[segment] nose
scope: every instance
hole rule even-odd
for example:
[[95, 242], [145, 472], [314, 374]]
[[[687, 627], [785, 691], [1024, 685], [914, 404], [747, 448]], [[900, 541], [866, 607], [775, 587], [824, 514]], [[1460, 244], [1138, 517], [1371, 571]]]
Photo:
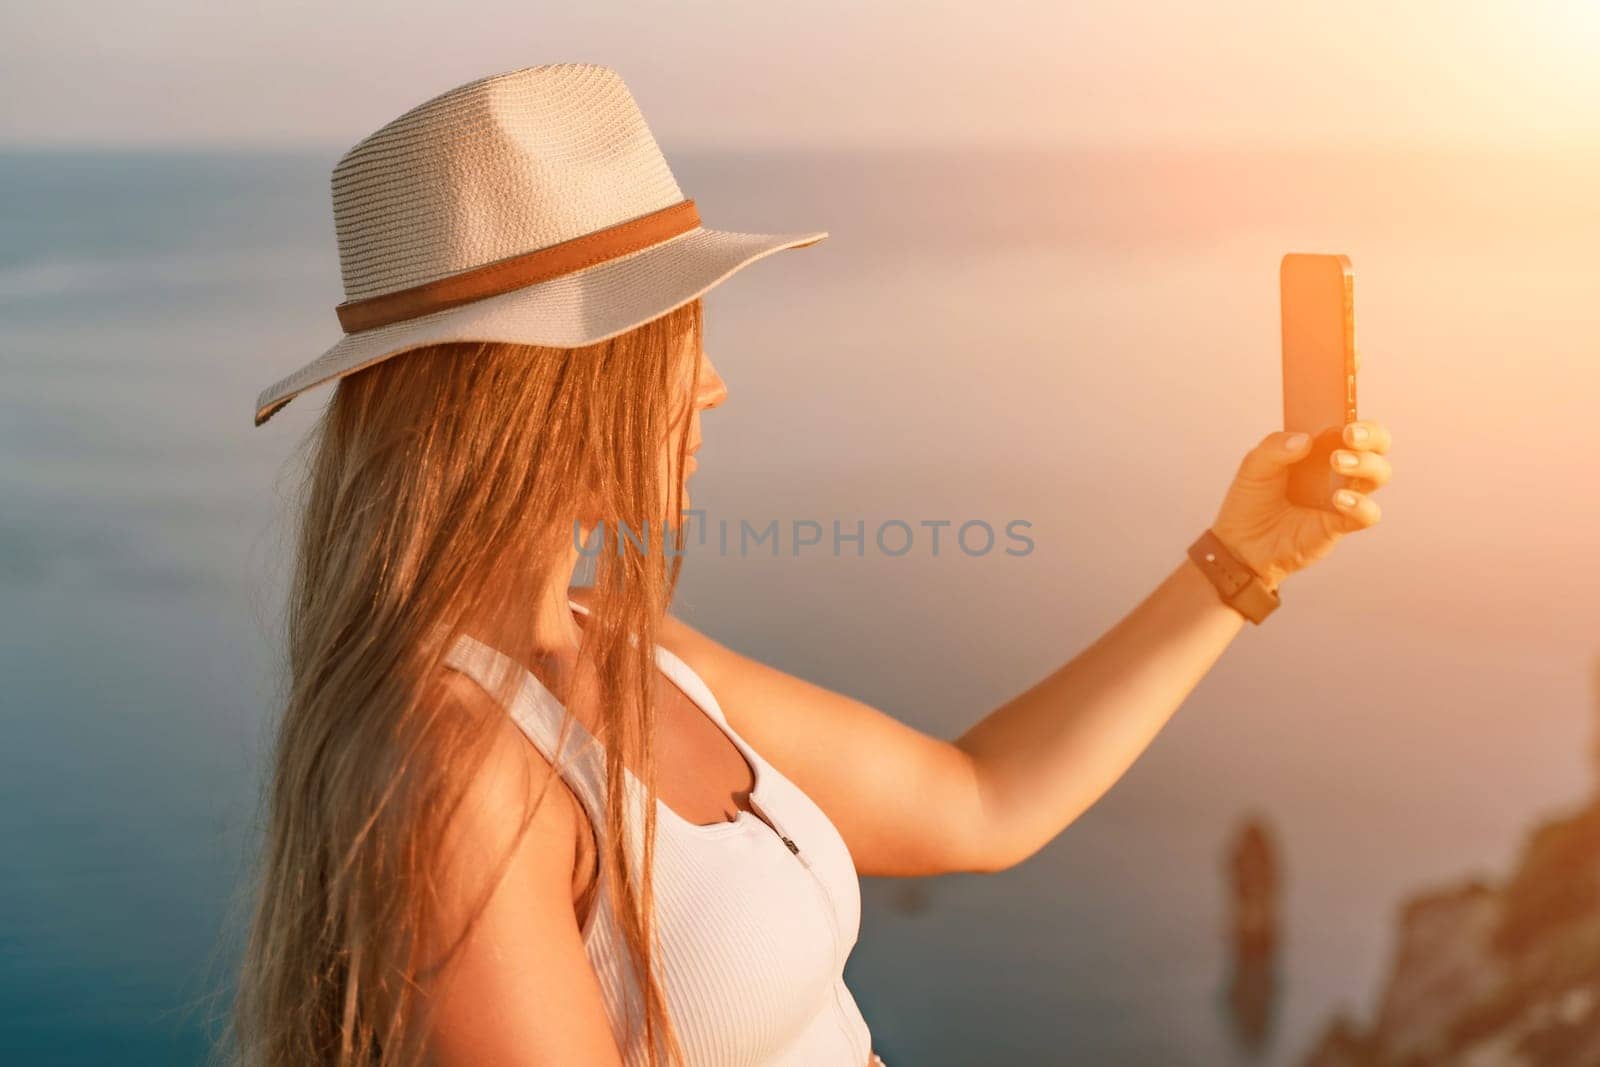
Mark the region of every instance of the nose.
[[712, 408], [720, 405], [727, 399], [728, 391], [726, 383], [707, 357], [704, 363], [701, 383], [698, 392], [697, 405], [702, 408]]

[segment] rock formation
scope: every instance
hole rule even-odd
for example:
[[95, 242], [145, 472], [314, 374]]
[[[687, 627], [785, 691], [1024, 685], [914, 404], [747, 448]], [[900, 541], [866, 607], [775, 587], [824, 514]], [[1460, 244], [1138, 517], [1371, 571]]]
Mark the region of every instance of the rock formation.
[[[1600, 795], [1572, 812], [1540, 824], [1528, 835], [1513, 873], [1499, 884], [1469, 883], [1420, 895], [1405, 905], [1399, 920], [1398, 943], [1388, 979], [1370, 1028], [1363, 1029], [1346, 1016], [1333, 1019], [1306, 1060], [1307, 1067], [1428, 1067], [1447, 1064], [1470, 1067], [1592, 1067], [1600, 1064]], [[1600, 712], [1600, 662], [1596, 662], [1596, 706]]]

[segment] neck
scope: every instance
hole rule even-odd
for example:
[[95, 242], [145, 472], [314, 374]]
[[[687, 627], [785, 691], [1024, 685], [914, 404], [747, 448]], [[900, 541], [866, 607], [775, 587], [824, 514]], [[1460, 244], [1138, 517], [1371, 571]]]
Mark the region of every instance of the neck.
[[[533, 633], [535, 646], [539, 651], [572, 652], [578, 648], [581, 630], [571, 610], [569, 592], [579, 557], [577, 545], [567, 541], [564, 556], [549, 573], [541, 588], [534, 590], [525, 601], [534, 604]], [[589, 530], [583, 529], [581, 543], [587, 543]]]
[[[527, 605], [531, 615], [502, 620], [484, 618], [467, 627], [473, 634], [493, 646], [507, 651], [520, 648], [537, 657], [548, 655], [559, 659], [578, 650], [582, 630], [569, 605], [569, 589], [580, 557], [577, 545], [568, 541], [564, 552], [541, 580], [529, 570], [511, 574], [511, 604]], [[532, 649], [525, 646], [531, 635]], [[586, 542], [588, 530], [582, 534]]]

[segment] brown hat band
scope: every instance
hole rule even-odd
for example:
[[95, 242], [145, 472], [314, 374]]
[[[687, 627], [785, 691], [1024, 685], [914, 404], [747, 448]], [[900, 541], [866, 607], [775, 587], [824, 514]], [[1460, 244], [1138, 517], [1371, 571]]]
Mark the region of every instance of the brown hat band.
[[409, 288], [337, 305], [336, 312], [345, 333], [354, 333], [410, 319], [520, 289], [636, 252], [695, 229], [701, 222], [693, 200], [686, 199], [666, 208], [560, 243], [501, 260]]

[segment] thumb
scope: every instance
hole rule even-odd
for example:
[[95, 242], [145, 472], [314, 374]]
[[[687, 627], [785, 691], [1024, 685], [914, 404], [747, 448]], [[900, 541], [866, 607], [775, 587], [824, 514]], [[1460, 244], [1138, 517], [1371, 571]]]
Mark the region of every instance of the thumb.
[[1299, 431], [1278, 431], [1265, 436], [1242, 460], [1238, 472], [1240, 476], [1255, 479], [1270, 479], [1278, 476], [1289, 466], [1305, 457], [1308, 453], [1311, 442], [1310, 435]]

